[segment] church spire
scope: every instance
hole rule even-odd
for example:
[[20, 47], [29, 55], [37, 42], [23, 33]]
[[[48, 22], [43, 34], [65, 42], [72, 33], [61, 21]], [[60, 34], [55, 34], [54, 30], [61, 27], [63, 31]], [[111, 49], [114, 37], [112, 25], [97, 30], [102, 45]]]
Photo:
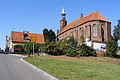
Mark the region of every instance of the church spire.
[[62, 13], [60, 14], [65, 14], [65, 10], [63, 6]]
[[61, 20], [66, 20], [66, 16], [65, 9], [63, 7], [61, 14]]

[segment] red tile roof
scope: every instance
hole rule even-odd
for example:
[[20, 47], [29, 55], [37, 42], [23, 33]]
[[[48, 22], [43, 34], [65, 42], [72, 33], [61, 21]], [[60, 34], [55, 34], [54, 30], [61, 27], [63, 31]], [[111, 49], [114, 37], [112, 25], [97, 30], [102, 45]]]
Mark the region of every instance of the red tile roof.
[[81, 18], [79, 18], [74, 21], [68, 25], [61, 31], [57, 34], [60, 34], [69, 29], [73, 27], [75, 27], [85, 23], [89, 21], [96, 20], [109, 21], [107, 20], [97, 11], [94, 12], [88, 15]]
[[[12, 42], [25, 42], [25, 40], [23, 38], [23, 32], [13, 32], [13, 30], [11, 34]], [[28, 33], [24, 33], [28, 35], [26, 38], [27, 39], [31, 39], [31, 37], [36, 37], [36, 43], [40, 44], [44, 44], [44, 36], [41, 34]]]

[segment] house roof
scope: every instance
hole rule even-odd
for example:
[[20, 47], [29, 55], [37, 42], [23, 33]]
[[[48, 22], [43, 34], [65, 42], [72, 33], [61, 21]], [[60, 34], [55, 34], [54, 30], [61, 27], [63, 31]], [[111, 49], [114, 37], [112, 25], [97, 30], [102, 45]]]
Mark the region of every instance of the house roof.
[[[11, 35], [12, 42], [25, 42], [25, 40], [23, 38], [23, 34], [25, 34], [22, 32], [13, 32], [12, 30]], [[28, 35], [25, 39], [31, 39], [31, 37], [35, 37], [36, 39], [36, 43], [40, 44], [44, 44], [44, 36], [41, 34], [29, 33], [24, 33], [26, 34]], [[32, 42], [32, 41], [31, 40], [31, 42]]]
[[79, 18], [72, 22], [68, 25], [62, 30], [57, 34], [60, 34], [70, 29], [71, 28], [78, 26], [85, 23], [89, 21], [96, 20], [108, 21], [107, 22], [109, 21], [107, 20], [97, 11], [94, 12], [88, 15], [81, 18]]

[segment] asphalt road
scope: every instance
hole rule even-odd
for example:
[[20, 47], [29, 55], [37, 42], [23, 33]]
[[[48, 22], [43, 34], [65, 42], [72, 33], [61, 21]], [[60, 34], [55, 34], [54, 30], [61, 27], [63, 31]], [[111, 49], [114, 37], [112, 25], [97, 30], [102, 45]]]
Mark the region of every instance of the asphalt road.
[[44, 75], [42, 74], [44, 73], [41, 73], [35, 70], [31, 67], [27, 65], [20, 60], [20, 57], [8, 55], [6, 54], [0, 54], [0, 80], [50, 80]]

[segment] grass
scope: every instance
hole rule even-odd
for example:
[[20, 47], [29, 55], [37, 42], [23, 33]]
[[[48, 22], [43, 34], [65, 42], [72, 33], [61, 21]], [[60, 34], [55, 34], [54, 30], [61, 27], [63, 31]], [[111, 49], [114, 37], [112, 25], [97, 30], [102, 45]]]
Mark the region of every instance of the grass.
[[63, 57], [57, 56], [59, 57], [55, 56], [36, 56], [34, 60], [31, 58], [26, 58], [25, 60], [36, 66], [41, 69], [56, 77], [61, 80], [120, 80], [120, 66], [118, 65], [117, 64], [119, 60], [118, 59], [103, 57], [87, 57], [77, 58], [67, 57], [61, 56]]

